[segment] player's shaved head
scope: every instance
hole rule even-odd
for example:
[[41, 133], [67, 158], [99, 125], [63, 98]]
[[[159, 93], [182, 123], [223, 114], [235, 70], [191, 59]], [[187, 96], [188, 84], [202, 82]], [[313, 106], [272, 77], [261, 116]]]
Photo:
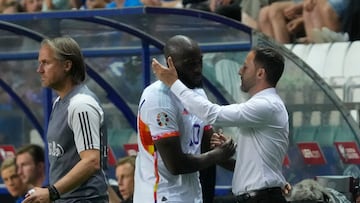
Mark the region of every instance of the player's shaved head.
[[190, 38], [186, 36], [182, 35], [175, 35], [168, 40], [164, 48], [164, 54], [167, 59], [170, 55], [171, 56], [178, 74], [179, 79], [187, 86], [190, 88], [202, 87], [202, 54], [199, 46], [197, 42]]

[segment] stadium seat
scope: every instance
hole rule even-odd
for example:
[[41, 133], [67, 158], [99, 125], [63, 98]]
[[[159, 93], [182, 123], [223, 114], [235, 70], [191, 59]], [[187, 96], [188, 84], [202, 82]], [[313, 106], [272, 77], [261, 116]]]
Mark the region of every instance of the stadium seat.
[[294, 143], [303, 142], [307, 142], [311, 141], [312, 143], [315, 139], [315, 136], [318, 130], [318, 126], [317, 126], [305, 125], [307, 126], [302, 126], [294, 128], [294, 135], [293, 140], [294, 138]]
[[224, 54], [210, 53], [206, 53], [203, 58], [203, 73], [206, 77], [215, 86], [216, 86], [223, 95], [232, 102], [241, 102], [246, 101], [247, 94], [240, 91], [240, 78], [238, 73], [240, 68], [243, 65], [241, 64], [245, 59], [248, 52], [243, 52], [241, 53], [235, 53], [237, 54], [230, 53]]
[[345, 57], [348, 49], [350, 45], [350, 42], [336, 42], [331, 45], [331, 46], [329, 50], [325, 61], [324, 68], [323, 77], [334, 90], [339, 97], [339, 98], [343, 100], [344, 98], [344, 90], [343, 92], [345, 81], [346, 81], [343, 72], [343, 68], [342, 68], [345, 62]]
[[348, 126], [343, 126], [345, 127], [341, 127], [337, 130], [336, 135], [334, 141], [337, 142], [341, 142], [356, 141], [355, 135], [350, 129]]
[[305, 59], [305, 61], [313, 70], [319, 74], [319, 76], [323, 76], [324, 74], [324, 70], [325, 66], [324, 65], [327, 58], [327, 55], [329, 50], [331, 46], [331, 43], [322, 43], [320, 44], [313, 44], [310, 48], [308, 55]]
[[110, 143], [115, 146], [121, 146], [126, 143], [129, 143], [129, 139], [134, 130], [132, 129], [123, 129], [112, 128], [108, 129], [108, 143]]
[[345, 77], [360, 76], [360, 67], [359, 69], [360, 59], [359, 55], [360, 51], [360, 41], [356, 41], [352, 42], [346, 54], [344, 64], [343, 66], [344, 74]]
[[284, 45], [287, 49], [292, 50], [292, 49], [294, 45], [295, 44], [284, 44]]
[[321, 125], [323, 126], [319, 126], [317, 132], [315, 136], [315, 141], [317, 141], [320, 146], [323, 147], [328, 146], [332, 146], [334, 145], [334, 141], [337, 131], [339, 127], [337, 126], [325, 125]]
[[324, 78], [340, 77], [344, 76], [343, 72], [343, 68], [342, 68], [345, 62], [345, 57], [348, 49], [351, 43], [349, 42], [336, 42], [332, 44], [331, 45], [328, 51], [324, 66], [326, 71], [324, 71]]
[[[359, 55], [360, 51], [360, 41], [354, 41], [350, 46], [347, 53], [345, 58], [344, 69], [344, 76], [349, 79], [347, 79], [345, 86], [345, 97], [344, 101], [349, 102], [360, 102], [360, 95], [359, 97], [360, 89], [360, 67], [359, 69], [360, 59]], [[356, 113], [353, 114], [356, 115]]]
[[227, 59], [223, 59], [216, 62], [215, 67], [215, 76], [217, 80], [218, 81], [222, 84], [227, 92], [232, 96], [235, 101], [241, 101], [243, 98], [240, 91], [239, 90], [240, 78], [238, 74], [241, 65], [237, 62], [233, 60]]
[[322, 152], [324, 157], [326, 161], [326, 164], [322, 165], [314, 165], [313, 168], [312, 167], [315, 176], [331, 175], [335, 175], [342, 174], [343, 170], [343, 165], [340, 161], [339, 163], [340, 158], [338, 153], [335, 147], [331, 146], [323, 146], [325, 147], [321, 147]]
[[292, 52], [297, 56], [303, 60], [306, 61], [307, 58], [311, 48], [312, 44], [295, 44], [292, 49]]

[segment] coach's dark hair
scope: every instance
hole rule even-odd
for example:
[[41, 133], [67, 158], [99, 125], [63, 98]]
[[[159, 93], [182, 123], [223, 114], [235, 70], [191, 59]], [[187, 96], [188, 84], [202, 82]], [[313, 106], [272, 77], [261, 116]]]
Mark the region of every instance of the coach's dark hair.
[[284, 58], [282, 55], [272, 48], [268, 47], [255, 47], [251, 50], [255, 52], [255, 55], [254, 62], [256, 66], [262, 66], [265, 70], [267, 77], [266, 79], [271, 86], [275, 87], [280, 78], [281, 77], [284, 70]]
[[29, 144], [24, 146], [23, 146], [16, 151], [16, 156], [21, 154], [28, 153], [30, 154], [36, 164], [37, 164], [41, 162], [45, 163], [45, 155], [43, 147], [40, 146], [35, 144]]
[[70, 72], [69, 72], [72, 77], [74, 83], [77, 84], [81, 83], [85, 80], [86, 72], [86, 67], [84, 61], [83, 55], [81, 51], [80, 47], [76, 41], [70, 37], [57, 37], [59, 38], [48, 39], [44, 39], [41, 44], [41, 46], [46, 45], [50, 46], [54, 51], [55, 53], [55, 58], [58, 60], [64, 61], [69, 60], [72, 62], [72, 66]]

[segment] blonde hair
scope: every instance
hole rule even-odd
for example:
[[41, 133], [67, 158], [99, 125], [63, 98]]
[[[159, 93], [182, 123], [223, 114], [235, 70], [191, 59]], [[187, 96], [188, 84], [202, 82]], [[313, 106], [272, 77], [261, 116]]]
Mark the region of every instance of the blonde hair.
[[122, 158], [121, 158], [117, 161], [116, 166], [116, 168], [121, 165], [123, 165], [127, 163], [129, 163], [133, 168], [135, 171], [135, 164], [136, 156], [127, 156]]
[[15, 158], [13, 157], [9, 158], [7, 158], [3, 161], [1, 165], [1, 169], [0, 171], [2, 171], [6, 169], [14, 166], [16, 167], [16, 165]]

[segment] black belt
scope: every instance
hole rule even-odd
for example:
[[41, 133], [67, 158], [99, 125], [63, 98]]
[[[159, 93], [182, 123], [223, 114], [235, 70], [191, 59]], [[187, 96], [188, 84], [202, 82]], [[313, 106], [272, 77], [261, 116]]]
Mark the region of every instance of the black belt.
[[239, 203], [244, 202], [250, 199], [255, 198], [262, 196], [265, 196], [273, 193], [277, 193], [281, 194], [282, 192], [281, 188], [279, 187], [272, 187], [274, 188], [269, 188], [257, 190], [250, 191], [240, 195], [236, 196], [236, 202]]

